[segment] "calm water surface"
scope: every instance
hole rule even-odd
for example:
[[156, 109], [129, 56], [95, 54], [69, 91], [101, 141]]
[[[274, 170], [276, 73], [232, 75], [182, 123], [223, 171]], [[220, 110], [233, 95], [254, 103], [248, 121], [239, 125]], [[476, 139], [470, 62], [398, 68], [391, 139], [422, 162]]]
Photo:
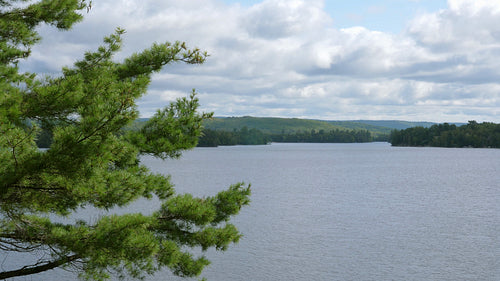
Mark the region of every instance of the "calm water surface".
[[[209, 251], [207, 254], [212, 263], [201, 276], [211, 280], [496, 280], [500, 279], [500, 149], [397, 148], [385, 143], [366, 144], [274, 144], [266, 146], [242, 146], [211, 148], [200, 148], [186, 152], [180, 160], [163, 161], [145, 157], [142, 161], [154, 171], [171, 175], [178, 193], [188, 192], [199, 196], [212, 195], [234, 183], [242, 181], [252, 184], [252, 202], [233, 221], [244, 235], [239, 244], [233, 246], [226, 252]], [[159, 206], [158, 202], [141, 201], [130, 207], [147, 213]], [[146, 279], [151, 281], [162, 280], [182, 280], [165, 273]]]

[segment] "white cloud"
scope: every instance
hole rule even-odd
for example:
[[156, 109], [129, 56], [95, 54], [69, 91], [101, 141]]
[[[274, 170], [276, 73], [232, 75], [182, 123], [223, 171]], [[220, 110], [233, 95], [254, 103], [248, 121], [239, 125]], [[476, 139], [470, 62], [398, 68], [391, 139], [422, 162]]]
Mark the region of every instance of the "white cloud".
[[486, 120], [500, 122], [500, 69], [500, 24], [500, 0], [448, 0], [449, 8], [433, 13], [422, 13], [411, 19], [405, 32], [398, 35], [356, 27], [337, 29], [333, 27], [334, 19], [324, 12], [323, 1], [286, 0], [267, 0], [250, 7], [239, 5], [224, 5], [222, 1], [210, 0], [158, 1], [103, 0], [95, 2], [91, 11], [72, 31], [63, 33], [44, 27], [40, 29], [45, 41], [34, 49], [32, 58], [23, 66], [35, 71], [57, 72], [60, 67], [82, 57], [83, 51], [93, 49], [118, 26], [126, 29], [123, 53], [118, 58], [143, 49], [155, 42], [180, 40], [209, 52], [210, 56], [205, 64], [200, 66], [171, 65], [155, 76], [148, 95], [140, 101], [139, 108], [144, 116], [149, 116], [159, 107], [181, 95], [187, 95], [193, 87], [197, 89], [204, 110], [214, 111], [215, 115], [236, 116], [247, 115], [266, 116], [301, 117], [328, 119], [399, 119], [440, 121]]
[[500, 1], [496, 0], [448, 0], [448, 5], [451, 11], [459, 15], [468, 16], [476, 16], [485, 12], [488, 13], [493, 13], [497, 14], [500, 13]]
[[250, 8], [243, 16], [241, 22], [242, 26], [251, 36], [259, 38], [274, 39], [293, 36], [306, 32], [310, 32], [315, 29], [322, 30], [326, 24], [331, 22], [327, 15], [322, 10], [323, 6], [321, 1], [281, 0], [268, 0]]

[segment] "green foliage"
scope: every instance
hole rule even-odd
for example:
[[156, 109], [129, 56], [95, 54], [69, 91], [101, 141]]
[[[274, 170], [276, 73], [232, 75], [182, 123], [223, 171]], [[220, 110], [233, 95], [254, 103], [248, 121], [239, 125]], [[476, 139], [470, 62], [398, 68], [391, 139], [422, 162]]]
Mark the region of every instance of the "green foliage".
[[250, 129], [244, 127], [240, 130], [235, 129], [232, 131], [204, 129], [202, 135], [199, 140], [198, 146], [207, 147], [215, 147], [220, 145], [224, 146], [231, 145], [262, 145], [270, 143], [272, 141], [270, 135], [262, 133], [260, 130], [254, 128]]
[[214, 147], [220, 145], [260, 145], [267, 144], [271, 142], [284, 142], [295, 143], [299, 142], [306, 143], [343, 143], [366, 142], [371, 142], [378, 139], [374, 139], [368, 130], [340, 130], [338, 129], [327, 132], [324, 130], [299, 131], [295, 133], [267, 134], [261, 132], [260, 130], [253, 128], [249, 130], [246, 126], [239, 130], [228, 131], [204, 129], [202, 137], [200, 139], [198, 146]]
[[469, 121], [469, 123], [458, 127], [453, 124], [451, 125], [447, 123], [435, 125], [428, 128], [420, 127], [409, 128], [404, 130], [394, 130], [391, 134], [390, 141], [393, 146], [423, 146], [446, 147], [469, 147], [484, 148], [488, 147], [495, 148], [500, 148], [500, 124], [497, 124], [485, 122], [480, 124], [475, 121]]
[[374, 140], [370, 132], [366, 130], [342, 130], [336, 129], [328, 132], [321, 130], [318, 131], [314, 130], [303, 132], [298, 132], [294, 134], [286, 134], [272, 135], [271, 139], [275, 142], [296, 142], [319, 143], [352, 143], [371, 142]]
[[[27, 254], [39, 254], [38, 262], [0, 272], [0, 279], [29, 275], [59, 267], [78, 269], [81, 277], [86, 279], [105, 280], [112, 271], [119, 277], [129, 276], [139, 278], [166, 268], [180, 276], [197, 276], [209, 262], [206, 258], [193, 256], [188, 249], [193, 248], [226, 250], [229, 244], [237, 242], [242, 235], [228, 220], [249, 202], [250, 188], [241, 183], [234, 185], [212, 197], [196, 199], [190, 195], [176, 195], [169, 177], [152, 173], [138, 161], [141, 155], [148, 154], [161, 158], [178, 157], [182, 151], [195, 146], [202, 130], [202, 121], [212, 115], [197, 112], [199, 103], [194, 92], [188, 97], [180, 99], [159, 111], [138, 130], [126, 130], [138, 116], [136, 100], [146, 93], [152, 74], [168, 64], [178, 62], [193, 64], [203, 63], [207, 55], [196, 49], [190, 50], [181, 42], [157, 44], [118, 63], [112, 58], [120, 49], [123, 30], [119, 29], [104, 39], [104, 44], [95, 51], [85, 53], [83, 59], [62, 70], [62, 75], [41, 79], [30, 73], [18, 73], [17, 62], [28, 56], [30, 47], [40, 39], [35, 28], [40, 23], [48, 23], [65, 30], [82, 18], [78, 12], [86, 8], [86, 3], [79, 0], [42, 0], [18, 9], [11, 5], [14, 1], [0, 1], [0, 163], [0, 251], [7, 253], [12, 251]], [[149, 198], [156, 197], [163, 202], [161, 209], [151, 215], [135, 214], [116, 215], [107, 214], [94, 221], [71, 221], [68, 216], [79, 208], [109, 209], [127, 205], [141, 197]], [[35, 142], [46, 144], [47, 150], [40, 150]]]
[[[413, 122], [409, 121], [387, 120], [358, 120], [354, 121], [333, 121], [333, 123], [340, 122], [347, 122], [351, 123], [355, 126], [359, 126], [359, 125], [363, 126], [362, 128], [370, 130], [370, 128], [380, 128], [383, 130], [392, 129], [396, 129], [400, 130], [418, 126], [423, 127], [429, 127], [435, 124], [431, 122]], [[390, 133], [390, 131], [385, 131], [385, 133]]]
[[205, 119], [210, 118], [213, 114], [207, 114], [197, 115], [196, 110], [198, 103], [194, 90], [190, 99], [184, 98], [164, 109], [159, 111], [138, 130], [133, 130], [128, 132], [127, 136], [135, 145], [141, 149], [141, 153], [148, 153], [161, 158], [172, 157], [176, 158], [180, 156], [180, 150], [195, 147], [201, 134], [201, 122]]
[[[247, 117], [212, 118], [204, 121], [203, 124], [206, 129], [213, 130], [218, 132], [223, 131], [227, 131], [231, 132], [235, 130], [240, 130], [245, 127], [258, 130], [267, 136], [288, 135], [301, 135], [305, 132], [310, 132], [313, 130], [317, 132], [321, 131], [325, 132], [340, 131], [369, 131], [374, 141], [386, 141], [391, 131], [391, 127], [385, 127], [374, 124], [369, 124], [363, 123], [371, 121], [330, 121], [290, 118]], [[403, 121], [395, 121], [390, 125], [398, 124]]]
[[203, 125], [206, 129], [232, 131], [233, 129], [240, 130], [244, 127], [251, 129], [255, 128], [266, 134], [294, 133], [301, 131], [310, 131], [311, 129], [320, 130], [329, 130], [342, 129], [342, 127], [333, 125], [327, 122], [318, 120], [313, 120], [293, 118], [279, 118], [257, 117], [250, 117], [246, 116], [244, 117], [212, 118], [214, 119], [205, 120]]

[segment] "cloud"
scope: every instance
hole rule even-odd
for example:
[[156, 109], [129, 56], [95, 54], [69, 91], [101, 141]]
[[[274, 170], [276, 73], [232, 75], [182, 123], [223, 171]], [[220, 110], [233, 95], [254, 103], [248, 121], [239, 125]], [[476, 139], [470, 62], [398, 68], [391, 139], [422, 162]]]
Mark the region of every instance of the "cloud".
[[276, 39], [293, 36], [316, 29], [322, 29], [325, 25], [330, 23], [331, 21], [322, 9], [323, 9], [322, 1], [279, 0], [275, 1], [265, 1], [252, 7], [242, 16], [241, 25], [251, 36], [259, 38], [272, 39]]
[[[434, 66], [434, 70], [426, 73], [418, 72], [419, 67], [414, 67], [414, 72], [408, 76], [417, 79], [423, 79], [446, 83], [460, 83], [471, 84], [494, 83], [500, 80], [500, 72], [496, 66], [500, 63], [500, 27], [497, 23], [500, 19], [500, 1], [478, 1], [448, 0], [449, 9], [432, 14], [422, 14], [413, 19], [409, 26], [407, 33], [419, 46], [434, 54], [438, 59], [427, 65]], [[418, 64], [425, 67], [425, 61]]]
[[476, 0], [472, 1], [468, 0], [448, 0], [448, 5], [451, 11], [457, 14], [462, 15], [469, 16], [471, 15], [476, 16], [484, 12], [494, 13], [496, 14], [500, 13], [500, 2], [497, 0]]
[[479, 1], [449, 0], [450, 9], [431, 14], [422, 14], [413, 19], [408, 29], [408, 34], [420, 43], [439, 52], [443, 52], [473, 50], [487, 50], [493, 48], [497, 48], [500, 40], [500, 28], [496, 23], [500, 15], [500, 1]]
[[364, 27], [334, 28], [334, 20], [324, 11], [324, 1], [286, 0], [266, 0], [252, 6], [226, 5], [222, 1], [210, 0], [159, 1], [102, 0], [95, 3], [83, 22], [77, 25], [69, 32], [59, 32], [47, 27], [40, 28], [44, 41], [33, 49], [33, 56], [21, 66], [25, 69], [38, 72], [58, 73], [61, 66], [67, 66], [83, 56], [84, 51], [94, 49], [118, 26], [126, 29], [123, 52], [116, 56], [118, 60], [150, 46], [154, 42], [185, 40], [189, 46], [209, 51], [210, 56], [204, 65], [197, 66], [177, 64], [167, 66], [164, 71], [155, 75], [148, 94], [138, 103], [142, 116], [149, 116], [157, 109], [179, 96], [185, 96], [194, 88], [198, 90], [203, 111], [213, 111], [220, 116], [272, 116], [329, 119], [398, 119], [436, 121], [462, 121], [471, 120], [500, 122], [500, 71], [498, 67], [500, 61], [500, 0], [449, 0], [447, 9], [431, 13], [421, 13], [409, 20], [406, 30], [399, 34], [370, 30]]

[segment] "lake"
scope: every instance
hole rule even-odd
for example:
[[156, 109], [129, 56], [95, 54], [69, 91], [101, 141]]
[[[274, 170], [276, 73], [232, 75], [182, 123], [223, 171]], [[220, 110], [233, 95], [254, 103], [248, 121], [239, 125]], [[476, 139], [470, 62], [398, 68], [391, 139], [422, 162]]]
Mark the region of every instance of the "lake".
[[[185, 152], [181, 159], [163, 161], [145, 156], [141, 161], [156, 172], [171, 174], [178, 193], [188, 192], [200, 196], [212, 195], [234, 183], [242, 181], [252, 184], [252, 202], [233, 221], [244, 235], [239, 244], [231, 246], [226, 252], [208, 251], [207, 255], [212, 263], [201, 276], [211, 280], [467, 280], [500, 280], [500, 149], [473, 149], [392, 147], [387, 143], [343, 144], [274, 144], [263, 146], [240, 146], [209, 148], [199, 148]], [[159, 202], [139, 201], [129, 208], [149, 213], [159, 206]], [[49, 273], [17, 280], [46, 280], [59, 274], [68, 275], [59, 269]], [[149, 277], [145, 280], [185, 280], [165, 274]]]

